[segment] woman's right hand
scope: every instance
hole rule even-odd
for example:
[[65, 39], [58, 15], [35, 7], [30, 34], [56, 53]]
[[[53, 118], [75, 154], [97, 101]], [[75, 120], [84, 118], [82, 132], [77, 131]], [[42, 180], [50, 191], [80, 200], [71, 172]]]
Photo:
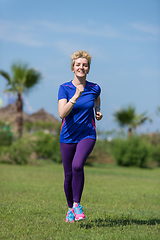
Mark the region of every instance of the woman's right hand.
[[81, 95], [84, 90], [84, 86], [81, 84], [76, 87], [76, 91], [75, 96], [77, 100]]

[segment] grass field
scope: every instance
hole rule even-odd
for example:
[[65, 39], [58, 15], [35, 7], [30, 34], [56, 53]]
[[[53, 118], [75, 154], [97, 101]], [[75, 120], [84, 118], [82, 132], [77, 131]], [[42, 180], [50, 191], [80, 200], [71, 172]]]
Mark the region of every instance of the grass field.
[[124, 168], [111, 165], [85, 166], [85, 186], [81, 203], [83, 206], [86, 220], [80, 222], [70, 223], [65, 223], [65, 217], [68, 208], [63, 190], [63, 170], [62, 165], [54, 164], [39, 166], [24, 166], [0, 165], [0, 239], [14, 239], [18, 240], [25, 239], [42, 239], [46, 240], [53, 239], [90, 239], [111, 239], [115, 240], [124, 239], [131, 240], [138, 239], [146, 239], [160, 240], [160, 168], [152, 169]]

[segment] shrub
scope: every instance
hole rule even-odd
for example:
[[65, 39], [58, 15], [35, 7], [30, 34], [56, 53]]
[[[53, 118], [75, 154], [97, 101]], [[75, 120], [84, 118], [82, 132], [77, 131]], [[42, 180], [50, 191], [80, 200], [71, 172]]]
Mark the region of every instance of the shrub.
[[125, 166], [129, 166], [146, 167], [149, 157], [150, 154], [149, 149], [147, 144], [138, 137], [132, 137], [130, 138], [125, 140], [123, 139], [116, 139], [113, 141], [112, 152], [113, 155], [118, 165]]
[[160, 166], [160, 145], [156, 145], [152, 146], [152, 155], [151, 153], [152, 160], [153, 162], [157, 162], [158, 166]]
[[103, 163], [114, 163], [113, 157], [112, 159], [110, 152], [111, 152], [111, 142], [109, 142], [105, 139], [101, 140], [103, 139], [97, 139], [96, 143], [95, 144], [94, 148], [92, 152], [88, 158], [87, 163], [85, 164], [94, 162]]
[[0, 146], [0, 161], [1, 163], [20, 164], [38, 164], [37, 159], [50, 159], [55, 162], [59, 163], [62, 162], [61, 158], [59, 141], [58, 141], [57, 137], [53, 136], [53, 135], [48, 133], [48, 134], [41, 132], [26, 136], [13, 142], [10, 146]]
[[160, 166], [160, 133], [158, 132], [154, 132], [156, 133], [147, 134], [143, 134], [139, 137], [148, 144], [152, 165]]
[[37, 121], [35, 122], [24, 122], [24, 126], [27, 131], [30, 132], [36, 132], [44, 130], [48, 130], [50, 132], [54, 133], [54, 135], [58, 135], [60, 131], [61, 125], [61, 123], [57, 122], [59, 123], [47, 122], [41, 121]]
[[37, 154], [39, 158], [48, 159], [50, 159], [54, 161], [55, 162], [60, 163], [62, 162], [60, 150], [60, 146], [58, 138], [52, 135], [52, 134], [40, 132], [37, 135], [36, 133], [37, 138], [36, 142], [35, 140], [36, 146], [35, 151]]
[[7, 126], [5, 123], [1, 122], [0, 123], [0, 146], [7, 146], [11, 145], [13, 137], [10, 127], [7, 123]]
[[11, 146], [7, 147], [4, 147], [0, 149], [1, 150], [0, 157], [0, 162], [3, 163], [18, 164], [22, 165], [27, 164], [30, 162], [31, 155], [33, 151], [34, 145], [33, 147], [33, 143], [25, 139], [18, 139], [17, 141], [13, 142]]

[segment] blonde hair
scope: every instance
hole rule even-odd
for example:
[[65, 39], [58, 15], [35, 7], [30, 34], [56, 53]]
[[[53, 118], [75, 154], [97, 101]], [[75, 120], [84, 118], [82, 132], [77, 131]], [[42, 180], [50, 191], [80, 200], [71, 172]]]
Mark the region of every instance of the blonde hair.
[[90, 56], [88, 52], [81, 50], [78, 51], [71, 54], [71, 69], [72, 71], [75, 63], [75, 60], [79, 58], [86, 58], [88, 61], [88, 73], [90, 69], [91, 60], [92, 56], [91, 55]]

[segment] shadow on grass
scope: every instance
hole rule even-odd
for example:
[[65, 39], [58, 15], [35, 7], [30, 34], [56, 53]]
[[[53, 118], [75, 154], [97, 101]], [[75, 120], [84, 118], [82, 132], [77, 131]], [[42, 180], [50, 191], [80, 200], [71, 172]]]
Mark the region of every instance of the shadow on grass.
[[139, 225], [153, 225], [160, 224], [160, 219], [141, 220], [135, 219], [122, 219], [124, 218], [118, 219], [113, 219], [115, 220], [108, 218], [100, 218], [93, 220], [89, 221], [85, 220], [87, 221], [80, 222], [79, 227], [81, 228], [88, 229], [96, 227], [113, 227], [117, 226], [117, 227], [121, 226], [134, 225], [134, 224]]

